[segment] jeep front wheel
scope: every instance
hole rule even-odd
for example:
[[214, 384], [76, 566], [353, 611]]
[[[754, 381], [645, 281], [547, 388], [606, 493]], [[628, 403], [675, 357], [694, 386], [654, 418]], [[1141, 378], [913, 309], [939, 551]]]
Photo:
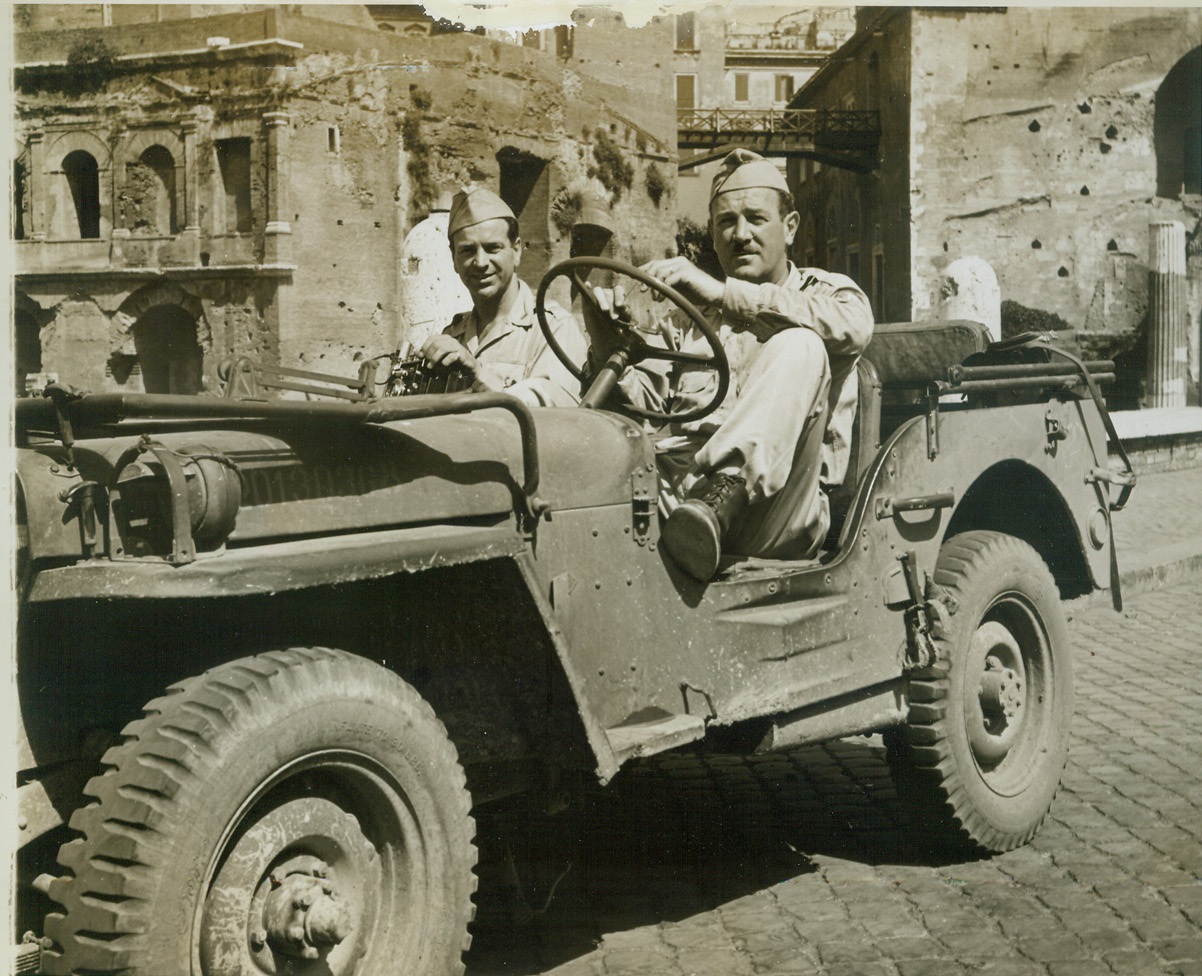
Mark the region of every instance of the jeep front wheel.
[[934, 626], [938, 656], [935, 665], [911, 675], [909, 724], [887, 737], [891, 762], [901, 797], [945, 827], [952, 837], [999, 853], [1025, 844], [1036, 832], [1051, 807], [1066, 760], [1072, 715], [1072, 667], [1065, 621], [1056, 584], [1042, 559], [1027, 543], [1002, 533], [972, 530], [943, 544], [933, 578], [946, 594], [948, 612]]
[[56, 946], [42, 955], [47, 973], [203, 974], [213, 976], [286, 973], [329, 976], [458, 973], [468, 938], [475, 857], [469, 799], [455, 750], [428, 704], [396, 674], [348, 653], [320, 648], [271, 652], [231, 662], [173, 686], [123, 731], [122, 742], [103, 756], [105, 771], [85, 789], [93, 801], [75, 812], [69, 825], [83, 836], [64, 844], [58, 859], [69, 875], [53, 882], [49, 893], [65, 910], [47, 917], [46, 932]]

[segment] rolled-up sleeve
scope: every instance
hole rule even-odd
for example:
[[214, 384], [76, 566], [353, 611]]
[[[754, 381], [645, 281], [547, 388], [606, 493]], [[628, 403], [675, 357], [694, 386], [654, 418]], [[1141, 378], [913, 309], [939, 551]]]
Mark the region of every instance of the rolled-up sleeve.
[[873, 319], [870, 303], [864, 293], [851, 279], [841, 275], [826, 274], [821, 277], [801, 271], [799, 285], [756, 284], [732, 278], [726, 281], [723, 308], [724, 319], [735, 331], [751, 331], [761, 342], [782, 329], [801, 327], [811, 329], [822, 339], [830, 354], [840, 356], [858, 356], [866, 347], [872, 335]]

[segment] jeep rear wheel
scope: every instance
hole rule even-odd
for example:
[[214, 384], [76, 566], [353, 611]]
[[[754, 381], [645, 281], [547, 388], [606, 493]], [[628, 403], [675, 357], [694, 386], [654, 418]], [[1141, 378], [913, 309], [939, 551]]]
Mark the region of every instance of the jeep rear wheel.
[[211, 976], [287, 973], [332, 976], [407, 973], [433, 976], [461, 972], [475, 885], [473, 831], [469, 799], [455, 750], [428, 704], [395, 674], [354, 655], [327, 649], [290, 649], [237, 660], [173, 686], [123, 731], [123, 742], [104, 755], [105, 771], [85, 788], [94, 801], [74, 812], [69, 825], [83, 835], [61, 847], [59, 861], [70, 875], [52, 882], [50, 894], [65, 910], [47, 917], [45, 931], [56, 947], [42, 954], [49, 973], [205, 974]]
[[1025, 542], [998, 532], [972, 531], [954, 537], [942, 547], [933, 579], [946, 593], [952, 611], [936, 623], [937, 664], [911, 675], [909, 724], [888, 737], [890, 760], [902, 799], [946, 829], [951, 838], [998, 852], [1024, 845], [1035, 833], [1050, 809], [1066, 761], [1072, 714], [1072, 668], [1065, 621], [1055, 581], [1037, 553]]

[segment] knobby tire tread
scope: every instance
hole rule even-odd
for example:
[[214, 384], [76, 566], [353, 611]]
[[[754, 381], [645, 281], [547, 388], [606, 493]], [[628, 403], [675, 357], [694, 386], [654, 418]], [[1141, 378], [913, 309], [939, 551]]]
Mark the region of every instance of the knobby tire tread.
[[[201, 775], [206, 761], [220, 756], [220, 740], [237, 728], [232, 716], [269, 705], [272, 683], [282, 684], [284, 693], [310, 678], [301, 672], [323, 663], [335, 670], [343, 661], [363, 662], [351, 654], [326, 648], [292, 648], [260, 654], [253, 661], [221, 666], [171, 685], [144, 707], [142, 716], [126, 725], [118, 742], [101, 759], [102, 772], [87, 783], [83, 792], [90, 800], [73, 812], [68, 827], [79, 835], [60, 847], [59, 862], [67, 873], [51, 882], [49, 896], [63, 908], [46, 916], [45, 933], [55, 945], [42, 953], [43, 972], [49, 976], [115, 976], [128, 972], [144, 973], [139, 956], [146, 926], [145, 907], [155, 885], [154, 874], [163, 866], [162, 833], [153, 824], [173, 820], [171, 805], [179, 791]], [[408, 696], [427, 724], [439, 730], [454, 773], [452, 822], [463, 825], [465, 836], [449, 840], [466, 843], [471, 873], [468, 904], [462, 907], [464, 933], [460, 955], [471, 946], [467, 926], [474, 919], [477, 853], [465, 775], [441, 721], [420, 694]]]
[[[969, 852], [1005, 851], [1021, 846], [1035, 835], [1047, 814], [1022, 833], [1004, 833], [991, 826], [973, 806], [949, 741], [948, 710], [951, 683], [950, 638], [937, 619], [933, 631], [938, 656], [931, 666], [911, 673], [909, 687], [911, 705], [907, 723], [887, 737], [887, 757], [901, 801], [922, 831], [930, 833], [933, 827], [935, 841], [944, 848]], [[957, 535], [943, 544], [931, 580], [962, 608], [978, 573], [993, 560], [1011, 558], [1031, 562], [1031, 573], [1041, 574], [1040, 585], [1056, 590], [1054, 579], [1041, 558], [1025, 541], [994, 531], [976, 530]]]

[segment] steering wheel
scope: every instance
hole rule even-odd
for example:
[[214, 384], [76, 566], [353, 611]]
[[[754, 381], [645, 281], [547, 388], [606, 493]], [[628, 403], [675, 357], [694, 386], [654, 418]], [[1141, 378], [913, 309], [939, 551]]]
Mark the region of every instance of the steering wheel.
[[[602, 257], [577, 257], [561, 262], [550, 269], [541, 281], [536, 297], [535, 310], [540, 327], [550, 349], [571, 373], [583, 382], [586, 378], [583, 368], [572, 361], [555, 339], [546, 317], [545, 298], [549, 286], [559, 277], [568, 276], [586, 303], [597, 313], [596, 318], [609, 332], [615, 347], [609, 358], [597, 373], [591, 387], [582, 400], [582, 407], [598, 407], [607, 399], [626, 367], [645, 360], [659, 360], [701, 367], [718, 375], [717, 389], [709, 402], [691, 410], [661, 412], [625, 403], [621, 410], [638, 417], [659, 422], [680, 422], [698, 419], [712, 413], [721, 403], [729, 388], [730, 368], [717, 331], [691, 302], [674, 289], [630, 264]], [[580, 273], [595, 267], [631, 278], [663, 296], [684, 313], [707, 341], [711, 354], [691, 353], [652, 345], [628, 322], [602, 307], [591, 286]]]

